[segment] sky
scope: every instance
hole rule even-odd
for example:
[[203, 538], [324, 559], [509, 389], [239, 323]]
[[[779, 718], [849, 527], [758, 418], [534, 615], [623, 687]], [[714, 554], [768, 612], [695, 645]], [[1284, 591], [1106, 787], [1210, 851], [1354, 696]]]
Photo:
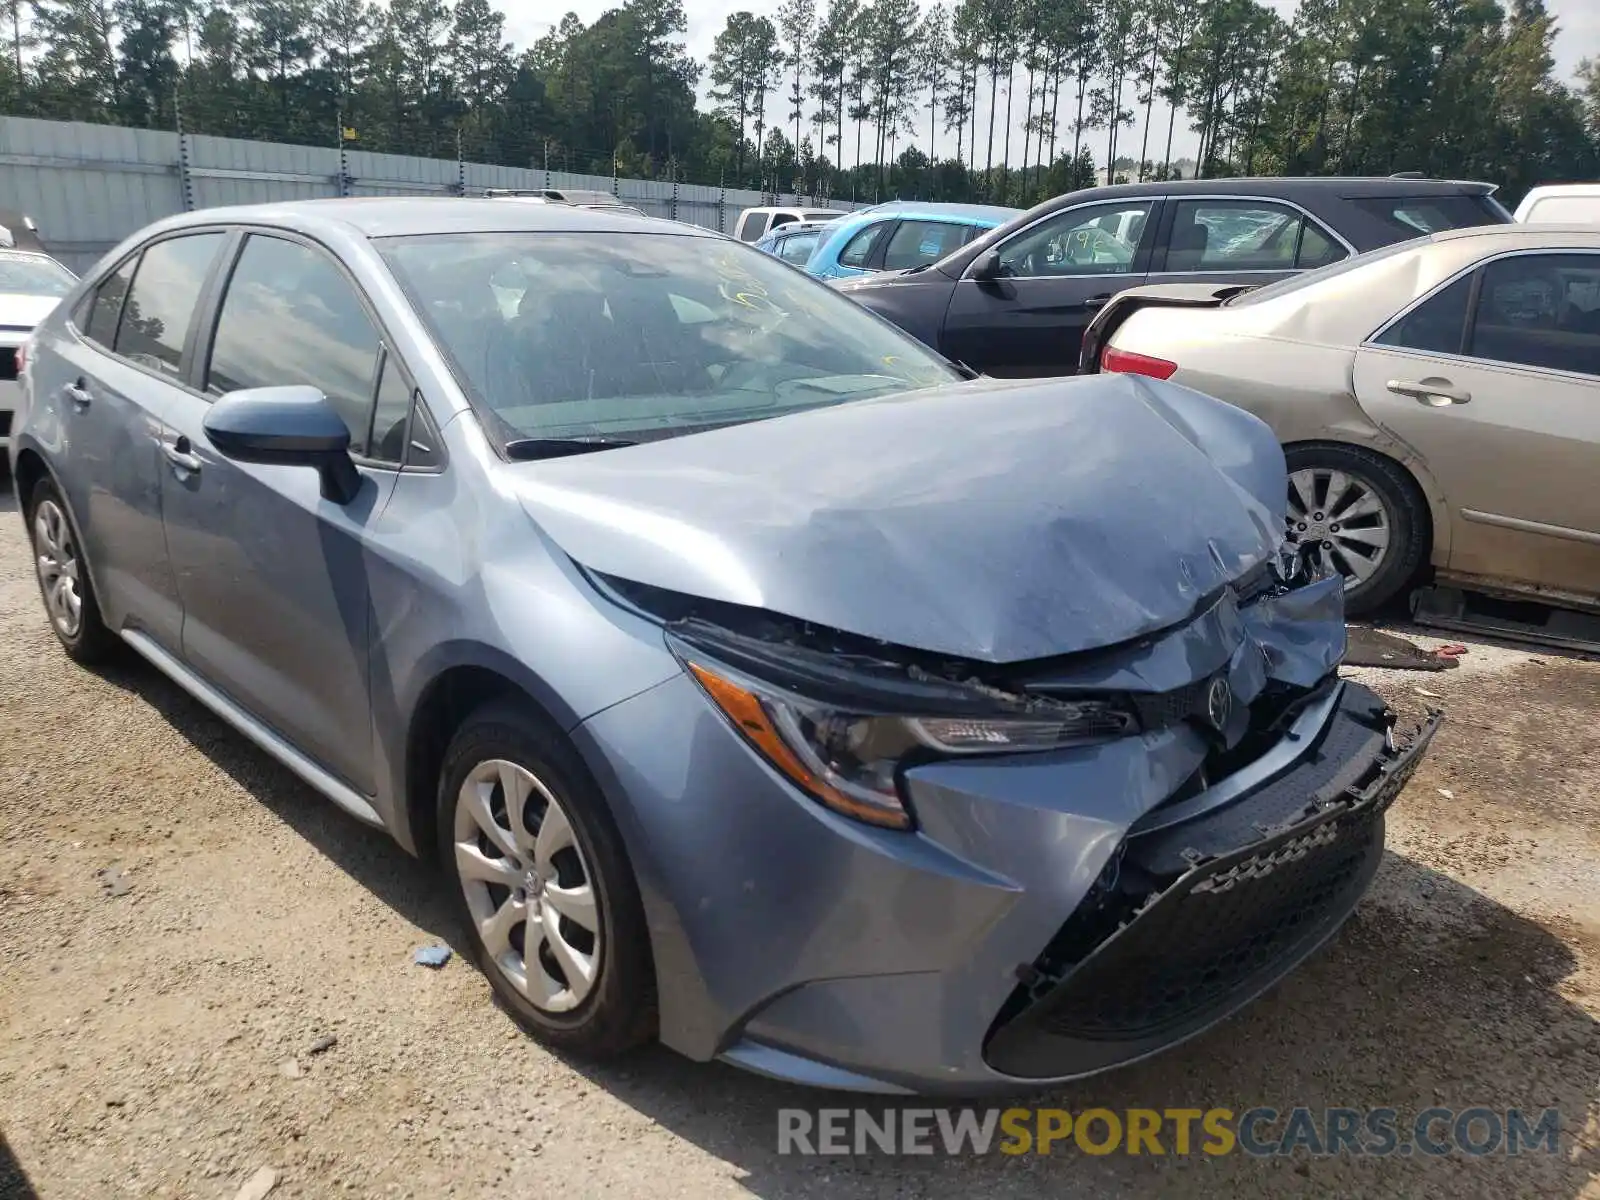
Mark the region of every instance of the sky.
[[[1571, 79], [1581, 58], [1600, 57], [1600, 0], [1547, 0], [1547, 7], [1562, 28], [1553, 49], [1559, 75]], [[606, 10], [618, 6], [619, 0], [494, 0], [507, 15], [507, 37], [523, 48], [547, 33], [570, 10], [588, 25]], [[683, 0], [688, 22], [686, 44], [690, 53], [702, 63], [708, 58], [715, 36], [722, 30], [730, 13], [743, 9], [774, 18], [782, 0]], [[1118, 135], [1118, 155], [1136, 155], [1143, 135], [1142, 110], [1133, 124]], [[1196, 137], [1185, 129], [1181, 113], [1174, 157], [1192, 154], [1196, 147]], [[1164, 109], [1157, 106], [1151, 142], [1158, 145], [1164, 142], [1167, 116]], [[1287, 18], [1296, 9], [1296, 0], [1265, 0]], [[1022, 117], [1019, 113], [1012, 140], [1013, 158], [1020, 157]], [[953, 153], [954, 135], [941, 134], [936, 148], [942, 154]], [[924, 111], [917, 126], [925, 131], [927, 115]], [[916, 141], [926, 149], [926, 132]], [[996, 130], [997, 155], [1002, 134]], [[819, 0], [818, 9], [826, 8], [825, 0]], [[1097, 157], [1103, 157], [1103, 140]]]

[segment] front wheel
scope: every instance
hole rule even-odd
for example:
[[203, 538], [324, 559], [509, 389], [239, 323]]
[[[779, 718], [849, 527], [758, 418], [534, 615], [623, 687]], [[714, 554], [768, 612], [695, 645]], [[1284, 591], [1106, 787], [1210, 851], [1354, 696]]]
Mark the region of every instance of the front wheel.
[[1344, 577], [1346, 610], [1352, 615], [1368, 614], [1388, 603], [1416, 577], [1426, 555], [1430, 520], [1425, 500], [1401, 466], [1378, 454], [1356, 447], [1326, 444], [1293, 447], [1286, 451], [1288, 471], [1287, 533], [1289, 541], [1306, 546], [1312, 558]]
[[564, 736], [530, 711], [514, 704], [494, 703], [476, 711], [457, 731], [446, 753], [439, 797], [440, 847], [474, 956], [500, 1000], [526, 1029], [554, 1047], [594, 1056], [612, 1056], [649, 1040], [655, 1033], [655, 997], [651, 956], [640, 897], [619, 835], [598, 791]]

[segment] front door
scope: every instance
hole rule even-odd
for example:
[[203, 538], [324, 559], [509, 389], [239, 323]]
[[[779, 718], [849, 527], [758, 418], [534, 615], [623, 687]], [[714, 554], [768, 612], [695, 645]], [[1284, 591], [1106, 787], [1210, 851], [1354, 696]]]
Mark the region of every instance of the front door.
[[[295, 240], [252, 233], [244, 242], [219, 305], [209, 356], [202, 355], [204, 395], [187, 393], [168, 419], [163, 497], [168, 546], [184, 608], [183, 651], [191, 667], [357, 792], [372, 794], [374, 758], [368, 683], [369, 594], [364, 545], [367, 527], [381, 511], [393, 488], [395, 473], [384, 467], [371, 428], [380, 356], [380, 334], [353, 282], [327, 252]], [[363, 470], [364, 486], [354, 502], [344, 506], [322, 498], [317, 472], [304, 467], [239, 463], [223, 457], [209, 445], [202, 424], [212, 398], [236, 389], [305, 383], [320, 388], [351, 426], [351, 453]]]
[[1359, 352], [1354, 377], [1357, 395], [1368, 414], [1418, 450], [1444, 492], [1451, 516], [1449, 570], [1462, 574], [1528, 584], [1594, 597], [1600, 596], [1600, 490], [1592, 483], [1600, 453], [1600, 252], [1512, 254], [1492, 261], [1428, 299]]
[[983, 281], [966, 276], [956, 284], [946, 315], [939, 349], [949, 357], [986, 374], [1004, 377], [1065, 376], [1076, 372], [1084, 329], [1113, 294], [1144, 283], [1153, 228], [1150, 219], [1155, 200], [1125, 200], [1082, 206], [1055, 213], [1018, 232], [997, 247], [1001, 273]]

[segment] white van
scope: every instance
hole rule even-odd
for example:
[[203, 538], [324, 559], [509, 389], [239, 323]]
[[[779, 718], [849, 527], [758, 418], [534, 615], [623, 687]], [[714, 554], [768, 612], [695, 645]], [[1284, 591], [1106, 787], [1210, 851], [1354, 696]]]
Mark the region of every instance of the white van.
[[1531, 189], [1518, 207], [1514, 215], [1516, 221], [1524, 223], [1534, 222], [1547, 224], [1600, 223], [1600, 183], [1570, 183], [1538, 186]]
[[755, 242], [777, 227], [796, 222], [827, 222], [846, 215], [843, 211], [808, 209], [793, 207], [753, 207], [742, 210], [736, 224], [736, 236], [740, 241]]

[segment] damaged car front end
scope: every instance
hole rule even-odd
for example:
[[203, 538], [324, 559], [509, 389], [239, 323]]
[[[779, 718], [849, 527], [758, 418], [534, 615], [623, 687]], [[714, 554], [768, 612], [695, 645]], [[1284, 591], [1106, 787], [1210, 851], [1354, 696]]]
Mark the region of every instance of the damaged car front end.
[[[1363, 895], [1383, 855], [1384, 816], [1439, 724], [1397, 738], [1394, 714], [1369, 690], [1336, 674], [1345, 643], [1341, 581], [1312, 572], [1275, 538], [1283, 475], [1257, 469], [1279, 451], [1234, 409], [1209, 431], [1210, 400], [1148, 380], [1105, 389], [1068, 384], [1083, 417], [1103, 402], [1139, 407], [1182, 435], [1170, 459], [1151, 425], [1144, 454], [1167, 463], [1173, 492], [1194, 494], [1204, 470], [1247, 484], [1194, 518], [1215, 535], [1186, 545], [1134, 545], [1098, 533], [1065, 546], [1054, 514], [1015, 549], [953, 530], [943, 557], [876, 505], [812, 508], [777, 525], [749, 495], [728, 503], [767, 538], [746, 548], [737, 520], [713, 520], [681, 472], [672, 496], [634, 478], [593, 507], [549, 490], [526, 498], [557, 539], [586, 546], [585, 576], [608, 601], [658, 627], [682, 674], [583, 723], [579, 744], [618, 800], [650, 917], [664, 1041], [695, 1058], [718, 1058], [786, 1080], [866, 1091], [971, 1094], [1076, 1078], [1135, 1061], [1208, 1029], [1279, 980], [1338, 929]], [[1033, 558], [1105, 563], [1093, 578], [1057, 573], [1062, 609], [1115, 582], [1123, 602], [1065, 625], [1015, 619], [1017, 596], [1040, 584]], [[945, 591], [914, 612], [883, 606], [905, 573], [839, 556], [838, 575], [821, 574], [818, 538], [836, 547], [863, 538], [862, 524], [921, 582], [942, 562]], [[590, 527], [581, 538], [558, 512], [626, 530], [645, 509], [695, 545], [717, 568], [623, 550]], [[962, 511], [998, 512], [994, 482], [967, 476]], [[1100, 476], [1109, 503], [1151, 484], [1127, 465], [1120, 485]], [[989, 572], [971, 579], [959, 552], [985, 557]], [[940, 615], [984, 610], [995, 613], [960, 627]], [[878, 598], [870, 607], [840, 601], [853, 590]], [[921, 640], [887, 636], [897, 623]]]

